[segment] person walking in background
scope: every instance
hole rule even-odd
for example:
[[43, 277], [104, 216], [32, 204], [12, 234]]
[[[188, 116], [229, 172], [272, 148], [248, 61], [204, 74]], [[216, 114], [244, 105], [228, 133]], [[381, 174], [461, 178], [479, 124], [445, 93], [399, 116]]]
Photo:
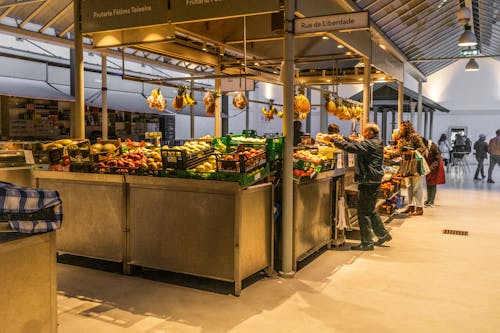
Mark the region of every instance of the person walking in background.
[[475, 156], [478, 163], [478, 165], [475, 172], [474, 180], [482, 180], [478, 177], [480, 172], [483, 180], [486, 177], [484, 171], [484, 161], [487, 157], [488, 153], [488, 143], [485, 141], [486, 137], [484, 134], [480, 134], [478, 140], [474, 143], [473, 148], [475, 151]]
[[424, 203], [426, 207], [434, 207], [434, 203], [437, 190], [437, 185], [445, 184], [445, 176], [444, 163], [441, 157], [441, 153], [438, 146], [433, 142], [422, 137], [423, 142], [427, 147], [429, 152], [426, 158], [427, 163], [430, 169], [430, 173], [426, 175], [427, 195], [427, 199]]
[[494, 168], [496, 164], [500, 164], [500, 130], [499, 128], [496, 132], [496, 137], [492, 138], [489, 142], [488, 149], [488, 151], [490, 155], [490, 163], [488, 171], [488, 178], [487, 182], [490, 183], [494, 183], [493, 179], [492, 178], [492, 173]]
[[[384, 173], [382, 168], [383, 160], [383, 144], [379, 137], [380, 130], [377, 124], [371, 123], [366, 123], [362, 131], [363, 140], [352, 140], [337, 134], [327, 135], [325, 138], [331, 142], [337, 147], [347, 152], [356, 154], [355, 180], [358, 184], [359, 195], [357, 212], [361, 237], [361, 244], [351, 247], [352, 250], [370, 251], [374, 250], [374, 245], [380, 246], [384, 243], [390, 241], [392, 237], [386, 229], [376, 208], [376, 204], [380, 188], [381, 181]], [[379, 240], [373, 243], [370, 225]]]
[[445, 133], [442, 133], [439, 140], [438, 141], [438, 147], [441, 152], [441, 156], [445, 166], [447, 166], [450, 158], [450, 146]]
[[465, 152], [466, 150], [466, 141], [463, 132], [460, 132], [455, 134], [455, 139], [453, 143], [453, 152]]
[[305, 135], [303, 134], [305, 133], [301, 131], [302, 125], [301, 121], [296, 120], [295, 122], [294, 120], [294, 136], [293, 134], [294, 145], [295, 147], [299, 145], [301, 142], [301, 136]]
[[[423, 215], [424, 200], [423, 183], [424, 176], [420, 175], [415, 175], [407, 177], [408, 189], [408, 207], [400, 213], [408, 213], [411, 215]], [[409, 121], [403, 121], [400, 125], [400, 139], [399, 145], [402, 152], [407, 149], [419, 151], [422, 156], [426, 157], [428, 152], [426, 146], [422, 140], [422, 138], [414, 129], [413, 124]]]

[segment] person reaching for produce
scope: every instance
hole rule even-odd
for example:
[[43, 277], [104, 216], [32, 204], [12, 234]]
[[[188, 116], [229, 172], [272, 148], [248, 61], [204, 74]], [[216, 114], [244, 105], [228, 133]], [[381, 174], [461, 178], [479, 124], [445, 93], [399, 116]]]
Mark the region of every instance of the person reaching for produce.
[[[379, 137], [380, 130], [377, 124], [373, 123], [366, 123], [362, 132], [363, 140], [352, 140], [337, 134], [327, 136], [335, 146], [348, 152], [356, 154], [355, 180], [358, 184], [359, 198], [357, 211], [361, 237], [361, 244], [351, 247], [352, 250], [372, 251], [375, 245], [380, 246], [384, 243], [390, 241], [392, 237], [385, 228], [378, 212], [375, 207], [380, 189], [381, 181], [384, 173], [382, 168], [383, 160], [383, 144]], [[370, 226], [379, 240], [374, 243], [371, 234]]]

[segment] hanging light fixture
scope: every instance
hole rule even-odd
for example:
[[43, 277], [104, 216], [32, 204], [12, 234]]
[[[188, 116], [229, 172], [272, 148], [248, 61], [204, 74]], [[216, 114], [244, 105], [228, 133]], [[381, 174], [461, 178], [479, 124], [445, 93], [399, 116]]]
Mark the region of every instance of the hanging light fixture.
[[476, 37], [475, 36], [472, 32], [471, 30], [471, 26], [467, 24], [465, 27], [463, 34], [460, 37], [458, 42], [458, 46], [473, 46], [477, 45]]
[[202, 49], [203, 51], [207, 51], [208, 50], [207, 45], [207, 44], [204, 40], [202, 43]]
[[472, 71], [479, 71], [479, 66], [477, 62], [474, 58], [471, 58], [467, 63], [465, 67], [465, 71], [469, 72]]

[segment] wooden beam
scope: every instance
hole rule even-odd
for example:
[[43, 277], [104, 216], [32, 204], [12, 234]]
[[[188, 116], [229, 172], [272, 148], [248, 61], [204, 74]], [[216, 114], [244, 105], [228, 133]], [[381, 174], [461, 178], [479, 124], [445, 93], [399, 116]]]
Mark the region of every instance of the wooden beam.
[[52, 26], [58, 20], [73, 6], [73, 2], [71, 2], [58, 13], [50, 20], [43, 26], [40, 28], [38, 32], [43, 33], [44, 31]]
[[48, 2], [44, 2], [38, 7], [29, 15], [17, 26], [20, 28], [22, 28], [27, 24], [37, 15], [48, 5]]
[[24, 1], [16, 1], [9, 3], [5, 3], [0, 5], [0, 8], [6, 8], [8, 7], [13, 9], [17, 6], [21, 5], [25, 5], [40, 2], [45, 1], [47, 0], [26, 0]]
[[74, 28], [74, 23], [71, 23], [71, 24], [57, 35], [60, 37], [64, 37], [70, 30]]

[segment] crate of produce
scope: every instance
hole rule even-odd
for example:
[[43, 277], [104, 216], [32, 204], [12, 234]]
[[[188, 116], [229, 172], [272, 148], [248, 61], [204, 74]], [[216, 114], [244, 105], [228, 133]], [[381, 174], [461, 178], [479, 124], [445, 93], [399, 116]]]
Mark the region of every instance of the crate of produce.
[[333, 170], [336, 168], [336, 158], [331, 158], [333, 159], [329, 159], [323, 160], [322, 165], [322, 171]]
[[391, 215], [395, 212], [396, 208], [396, 204], [395, 203], [390, 201], [386, 201], [385, 203], [381, 204], [378, 208], [379, 213], [385, 215]]
[[395, 187], [393, 183], [389, 181], [381, 184], [380, 187], [379, 197], [381, 198], [388, 199], [395, 193]]
[[272, 161], [283, 158], [283, 137], [276, 137], [274, 138], [267, 138], [266, 141], [266, 149], [267, 157], [269, 161]]
[[216, 180], [217, 178], [217, 173], [213, 171], [209, 172], [204, 172], [193, 170], [176, 170], [176, 173], [177, 177], [182, 178], [198, 179], [203, 180]]
[[259, 168], [253, 170], [247, 173], [220, 172], [216, 174], [217, 180], [226, 181], [239, 182], [239, 184], [243, 186], [247, 186], [255, 183], [261, 180], [269, 175], [269, 167], [270, 166], [266, 165]]
[[208, 158], [215, 150], [211, 147], [195, 152], [190, 152], [184, 149], [170, 148], [161, 150], [162, 160], [164, 168], [172, 169], [185, 170], [190, 169], [208, 160]]
[[217, 157], [217, 171], [222, 172], [244, 173], [249, 172], [255, 169], [263, 166], [267, 163], [266, 154], [263, 149], [251, 149], [246, 151], [226, 154], [222, 154]]

